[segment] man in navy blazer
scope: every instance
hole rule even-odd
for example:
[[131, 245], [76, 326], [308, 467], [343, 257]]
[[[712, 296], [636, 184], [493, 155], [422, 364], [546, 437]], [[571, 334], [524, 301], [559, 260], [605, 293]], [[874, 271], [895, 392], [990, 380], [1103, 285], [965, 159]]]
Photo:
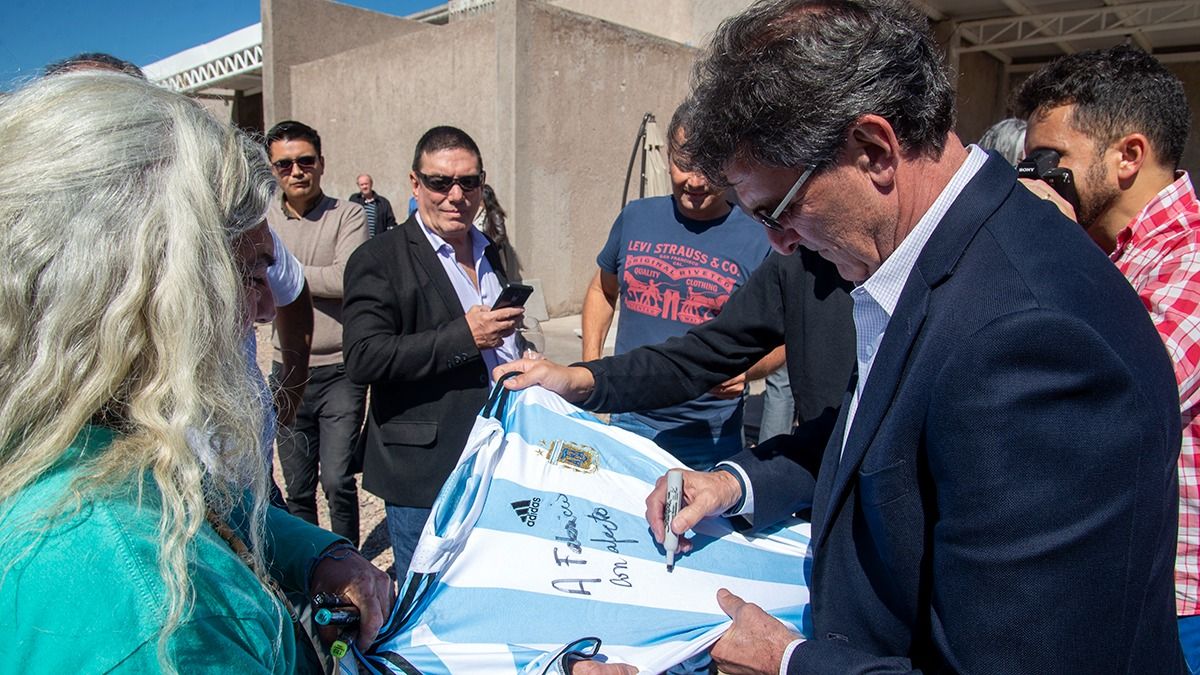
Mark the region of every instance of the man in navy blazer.
[[[769, 229], [773, 245], [785, 253], [805, 245], [837, 265], [840, 275], [859, 284], [851, 293], [857, 340], [857, 368], [818, 470], [796, 458], [822, 450], [809, 447], [738, 455], [711, 473], [685, 473], [685, 507], [669, 525], [681, 534], [703, 517], [740, 514], [760, 528], [811, 506], [813, 527], [811, 579], [813, 632], [805, 637], [724, 590], [716, 598], [734, 624], [711, 651], [722, 672], [855, 673], [943, 672], [1082, 673], [1184, 673], [1175, 624], [1172, 585], [1180, 430], [1174, 377], [1165, 351], [1133, 290], [1080, 229], [1016, 182], [1015, 172], [1000, 157], [964, 147], [953, 132], [953, 92], [925, 18], [906, 3], [886, 0], [785, 0], [757, 4], [723, 24], [696, 68], [697, 126], [685, 147], [695, 168], [734, 187], [740, 204]], [[496, 370], [524, 370], [511, 387], [538, 381], [580, 400], [597, 386], [589, 370], [523, 362]], [[647, 500], [647, 519], [661, 538], [664, 489], [662, 480]]]

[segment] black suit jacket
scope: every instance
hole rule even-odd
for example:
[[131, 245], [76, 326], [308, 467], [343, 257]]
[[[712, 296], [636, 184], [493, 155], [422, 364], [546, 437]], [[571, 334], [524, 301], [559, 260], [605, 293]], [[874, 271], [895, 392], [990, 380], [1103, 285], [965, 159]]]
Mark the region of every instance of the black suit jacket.
[[[394, 212], [389, 200], [380, 195], [376, 191], [375, 198], [377, 204], [376, 209], [376, 230], [374, 235], [377, 236], [396, 227], [397, 223]], [[347, 199], [365, 207], [365, 200], [360, 192], [356, 192]]]
[[808, 447], [808, 456], [819, 458], [834, 423], [855, 362], [854, 351], [855, 337], [848, 292], [852, 285], [839, 277], [835, 266], [812, 251], [803, 249], [788, 257], [773, 252], [736, 291], [714, 319], [662, 344], [645, 346], [620, 355], [582, 364], [591, 370], [596, 381], [592, 395], [580, 405], [591, 410], [614, 412], [652, 409], [691, 400], [724, 381], [743, 372], [782, 343], [786, 345], [787, 367], [800, 424], [789, 447]]
[[755, 526], [763, 526], [811, 503], [814, 553], [811, 577], [814, 636], [793, 652], [789, 673], [969, 672], [974, 673], [1184, 673], [1176, 626], [1173, 589], [1180, 424], [1175, 376], [1160, 339], [1130, 284], [1079, 228], [1017, 184], [1012, 168], [994, 154], [956, 200], [930, 238], [905, 285], [869, 376], [843, 451], [844, 405], [815, 484], [807, 468], [785, 459], [738, 455], [753, 484]]
[[[452, 285], [414, 215], [399, 227], [381, 234], [361, 245], [350, 258], [346, 267], [343, 316], [345, 368], [351, 381], [372, 386], [363, 441], [364, 446], [363, 487], [392, 505], [429, 507], [459, 458], [477, 413], [486, 401], [489, 380], [483, 358], [476, 347], [460, 303]], [[484, 252], [503, 284], [507, 283], [493, 245]]]

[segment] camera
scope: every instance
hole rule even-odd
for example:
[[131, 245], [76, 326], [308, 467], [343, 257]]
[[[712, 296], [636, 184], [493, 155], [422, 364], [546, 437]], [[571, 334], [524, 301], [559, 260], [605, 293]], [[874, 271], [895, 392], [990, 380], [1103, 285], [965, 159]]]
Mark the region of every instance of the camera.
[[1066, 168], [1058, 167], [1061, 156], [1056, 150], [1041, 148], [1032, 152], [1017, 165], [1018, 177], [1040, 180], [1048, 184], [1074, 208], [1077, 219], [1080, 208], [1079, 198], [1072, 171]]

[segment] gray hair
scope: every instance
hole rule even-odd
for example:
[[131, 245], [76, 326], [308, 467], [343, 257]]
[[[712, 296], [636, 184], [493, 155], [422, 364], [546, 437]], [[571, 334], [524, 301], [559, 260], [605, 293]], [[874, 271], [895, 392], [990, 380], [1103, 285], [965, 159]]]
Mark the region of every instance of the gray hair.
[[939, 157], [955, 119], [954, 96], [942, 57], [930, 31], [928, 20], [909, 4], [898, 0], [764, 0], [722, 23], [694, 69], [692, 92], [698, 106], [685, 148], [693, 166], [716, 184], [724, 183], [723, 169], [732, 159], [743, 158], [774, 167], [828, 166], [833, 163], [845, 142], [848, 129], [863, 114], [878, 114], [891, 124], [904, 150]]
[[[226, 517], [247, 489], [252, 496], [250, 537], [257, 569], [263, 572], [261, 537], [266, 479], [258, 446], [263, 419], [257, 389], [248, 376], [241, 274], [232, 255], [231, 242], [263, 220], [274, 185], [264, 152], [256, 143], [182, 96], [125, 75], [91, 69], [36, 80], [0, 102], [0, 147], [4, 148], [6, 174], [0, 192], [0, 504], [15, 496], [54, 467], [85, 424], [103, 424], [120, 432], [112, 446], [87, 461], [60, 504], [49, 507], [39, 520], [0, 534], [0, 547], [39, 539], [56, 517], [82, 506], [106, 489], [148, 477], [159, 491], [158, 565], [165, 592], [166, 621], [157, 643], [160, 666], [170, 672], [167, 640], [187, 614], [193, 590], [188, 567], [189, 549], [209, 510]], [[206, 467], [191, 444], [198, 435], [210, 444], [215, 465]]]
[[1024, 146], [1027, 124], [1025, 120], [1016, 118], [1006, 118], [989, 127], [980, 138], [977, 144], [985, 150], [995, 150], [1014, 167], [1024, 156]]

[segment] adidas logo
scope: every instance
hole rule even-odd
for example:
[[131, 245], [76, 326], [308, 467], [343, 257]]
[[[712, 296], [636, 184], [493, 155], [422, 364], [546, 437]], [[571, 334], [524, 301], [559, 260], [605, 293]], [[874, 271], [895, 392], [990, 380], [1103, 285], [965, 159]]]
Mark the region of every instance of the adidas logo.
[[533, 497], [529, 500], [524, 500], [512, 502], [511, 506], [518, 517], [527, 527], [534, 527], [537, 519], [540, 506], [541, 499], [537, 497]]

